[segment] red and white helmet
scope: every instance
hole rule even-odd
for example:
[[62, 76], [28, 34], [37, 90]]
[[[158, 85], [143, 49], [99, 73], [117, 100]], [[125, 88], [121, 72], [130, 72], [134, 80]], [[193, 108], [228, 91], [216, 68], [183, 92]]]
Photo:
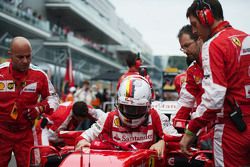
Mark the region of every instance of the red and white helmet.
[[135, 128], [141, 125], [147, 119], [149, 108], [150, 110], [151, 98], [151, 89], [147, 79], [139, 75], [130, 75], [128, 76], [122, 80], [121, 84], [118, 90], [117, 99], [119, 116], [123, 124], [124, 124], [129, 127], [134, 128]]

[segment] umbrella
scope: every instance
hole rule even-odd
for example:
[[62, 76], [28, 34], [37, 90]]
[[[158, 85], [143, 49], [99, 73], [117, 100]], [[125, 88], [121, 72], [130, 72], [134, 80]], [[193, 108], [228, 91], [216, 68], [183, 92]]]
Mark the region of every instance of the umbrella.
[[95, 76], [92, 78], [90, 79], [93, 80], [97, 80], [112, 81], [118, 81], [118, 80], [121, 76], [123, 73], [119, 70], [113, 71], [114, 70], [110, 71], [107, 71]]

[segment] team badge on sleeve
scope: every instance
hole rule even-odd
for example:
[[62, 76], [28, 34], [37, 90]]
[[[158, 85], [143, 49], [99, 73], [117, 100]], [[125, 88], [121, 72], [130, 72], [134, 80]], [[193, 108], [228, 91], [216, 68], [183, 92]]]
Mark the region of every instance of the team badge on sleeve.
[[236, 37], [232, 37], [231, 39], [234, 44], [235, 45], [239, 47], [241, 47], [241, 43], [239, 39]]
[[114, 124], [117, 128], [118, 127], [120, 126], [120, 122], [119, 118], [115, 118], [114, 120]]

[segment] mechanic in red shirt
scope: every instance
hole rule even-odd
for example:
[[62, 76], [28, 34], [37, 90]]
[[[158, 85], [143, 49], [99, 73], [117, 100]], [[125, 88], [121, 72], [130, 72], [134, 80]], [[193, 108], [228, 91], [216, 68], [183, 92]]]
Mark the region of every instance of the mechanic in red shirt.
[[[30, 147], [36, 144], [33, 136], [33, 132], [32, 128], [34, 124], [34, 120], [42, 113], [51, 114], [59, 106], [59, 99], [53, 87], [46, 74], [35, 66], [31, 64], [32, 54], [32, 50], [30, 42], [25, 37], [15, 37], [11, 43], [9, 53], [11, 60], [11, 62], [4, 63], [0, 65], [0, 135], [0, 158], [1, 156], [0, 165], [2, 167], [7, 167], [13, 151], [17, 162], [17, 166], [24, 167], [28, 166], [28, 159]], [[41, 100], [39, 101], [40, 96]]]
[[58, 133], [61, 131], [71, 131], [84, 130], [88, 129], [91, 125], [93, 123], [100, 117], [106, 114], [102, 110], [93, 108], [93, 107], [88, 105], [84, 102], [83, 101], [80, 101], [76, 102], [65, 102], [60, 104], [58, 108], [52, 115], [45, 117], [41, 120], [39, 125], [36, 127], [37, 129], [38, 134], [42, 136], [38, 138], [42, 141], [39, 141], [40, 145], [49, 145], [49, 142], [56, 144], [63, 142], [63, 140], [59, 138], [58, 137]]
[[165, 143], [163, 139], [164, 133], [171, 134], [177, 134], [177, 132], [170, 124], [167, 118], [157, 112], [157, 111], [150, 107], [151, 101], [151, 89], [147, 79], [139, 75], [130, 75], [123, 79], [117, 93], [117, 109], [100, 118], [92, 127], [84, 132], [78, 139], [76, 147], [77, 150], [81, 149], [81, 147], [89, 147], [91, 142], [98, 138], [103, 142], [108, 141], [106, 142], [110, 143], [114, 145], [114, 149], [117, 147], [121, 149], [127, 150], [140, 149], [151, 149], [157, 151], [158, 155], [162, 156], [165, 148]]
[[201, 82], [203, 77], [203, 72], [200, 64], [199, 57], [200, 50], [202, 46], [203, 42], [202, 41], [198, 36], [197, 34], [193, 34], [191, 25], [184, 25], [180, 30], [178, 34], [179, 42], [181, 47], [181, 51], [183, 51], [187, 56], [188, 61], [191, 62], [186, 72], [186, 82], [184, 82], [182, 86], [177, 104], [177, 113], [175, 117], [175, 118], [188, 120], [189, 119], [192, 112], [196, 106], [200, 104], [201, 98], [201, 97], [204, 91], [202, 88]]
[[189, 154], [188, 149], [195, 135], [199, 129], [205, 126], [212, 121], [216, 122], [214, 129], [213, 144], [213, 150], [214, 166], [250, 166], [250, 161], [249, 157], [250, 149], [250, 78], [249, 72], [250, 66], [250, 36], [243, 32], [235, 29], [228, 22], [224, 20], [222, 7], [219, 1], [215, 0], [206, 0], [202, 1], [194, 1], [188, 9], [186, 14], [192, 26], [193, 32], [198, 34], [204, 42], [202, 49], [201, 54], [204, 77], [202, 81], [202, 85], [204, 89], [204, 93], [202, 96], [202, 100], [196, 111], [200, 115], [191, 121], [180, 143], [182, 152]]
[[130, 55], [129, 53], [126, 59], [127, 66], [129, 67], [128, 71], [123, 74], [119, 79], [117, 85], [117, 90], [118, 90], [122, 80], [129, 75], [136, 75], [140, 74], [141, 75], [147, 79], [150, 85], [152, 93], [152, 97], [153, 99], [155, 98], [155, 94], [153, 88], [153, 84], [151, 79], [147, 72], [146, 68], [141, 68], [142, 62], [139, 52], [138, 54], [131, 53]]

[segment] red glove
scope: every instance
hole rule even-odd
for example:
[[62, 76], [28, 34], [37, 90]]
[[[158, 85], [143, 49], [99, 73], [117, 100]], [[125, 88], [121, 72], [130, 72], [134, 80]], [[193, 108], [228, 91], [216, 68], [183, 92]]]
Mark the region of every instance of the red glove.
[[34, 120], [42, 113], [39, 107], [32, 107], [34, 108], [30, 108], [24, 111], [23, 116], [24, 114], [25, 119], [30, 120]]

